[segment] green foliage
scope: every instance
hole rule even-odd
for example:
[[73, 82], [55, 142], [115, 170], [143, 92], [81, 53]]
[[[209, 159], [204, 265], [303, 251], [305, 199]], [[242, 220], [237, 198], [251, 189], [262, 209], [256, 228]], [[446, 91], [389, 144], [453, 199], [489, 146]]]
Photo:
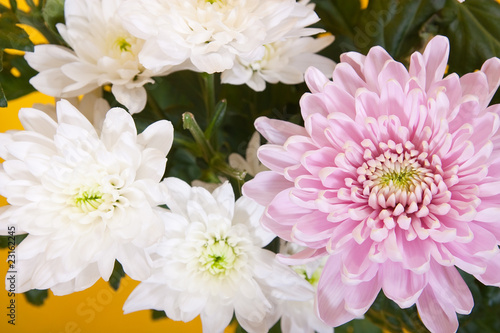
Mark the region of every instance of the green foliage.
[[[12, 240], [8, 239], [12, 236], [0, 236], [0, 249], [3, 248], [7, 248], [9, 247], [9, 243]], [[27, 236], [27, 234], [19, 234], [21, 235], [16, 235], [14, 236], [15, 240], [14, 241], [16, 246], [20, 244]]]
[[371, 307], [365, 315], [365, 317], [378, 327], [389, 332], [402, 332], [404, 331], [414, 333], [426, 333], [428, 331], [419, 318], [415, 305], [407, 309], [402, 309], [394, 302], [386, 298], [383, 292], [380, 292], [377, 298]]
[[64, 0], [46, 0], [46, 3], [42, 10], [42, 15], [44, 20], [50, 29], [55, 32], [56, 31], [55, 27], [57, 23], [65, 23], [64, 12]]
[[109, 284], [115, 291], [119, 288], [121, 280], [125, 275], [124, 271], [121, 264], [117, 261], [115, 261], [115, 263], [113, 271], [109, 279]]
[[7, 100], [15, 99], [26, 95], [36, 90], [30, 85], [29, 81], [37, 72], [30, 67], [22, 55], [17, 55], [4, 53], [3, 58], [3, 70], [0, 74], [0, 84], [3, 88]]
[[325, 0], [318, 0], [316, 10], [322, 19], [321, 24], [330, 32], [335, 35], [336, 39], [328, 54], [333, 60], [338, 59], [341, 53], [349, 51], [356, 51], [366, 54], [372, 46], [378, 45], [383, 47], [397, 60], [405, 62], [406, 58], [414, 51], [420, 49], [426, 40], [425, 27], [429, 22], [444, 5], [445, 0], [370, 0], [367, 9], [361, 10], [357, 1]]
[[438, 26], [438, 33], [445, 35], [449, 38], [450, 44], [449, 71], [458, 73], [460, 75], [479, 69], [486, 59], [500, 55], [500, 4], [492, 0], [468, 0], [461, 4], [456, 1], [451, 0], [447, 0], [446, 5], [436, 22]]
[[335, 328], [334, 331], [336, 333], [382, 333], [382, 330], [371, 322], [370, 320], [366, 319], [355, 319], [345, 324]]
[[15, 14], [11, 12], [7, 11], [2, 11], [0, 17], [0, 31], [3, 31], [0, 35], [0, 49], [6, 49], [6, 48], [19, 50], [24, 51], [33, 51], [34, 46], [25, 30], [21, 28], [16, 25], [19, 21]]
[[500, 321], [498, 317], [500, 313], [500, 288], [484, 285], [478, 281], [472, 276], [462, 272], [462, 276], [471, 290], [474, 300], [474, 307], [470, 315], [458, 315], [460, 324], [458, 331], [460, 333], [474, 333], [478, 332], [489, 333], [495, 333], [500, 332]]
[[[447, 0], [446, 5], [439, 14], [434, 23], [437, 28], [435, 33], [444, 35], [448, 37], [450, 42], [449, 72], [455, 72], [460, 75], [480, 69], [483, 63], [488, 59], [492, 57], [500, 57], [500, 4], [493, 0], [468, 0], [463, 3], [459, 3], [455, 0]], [[492, 104], [500, 103], [500, 94], [498, 91], [492, 101]]]
[[41, 306], [44, 304], [45, 300], [48, 296], [48, 291], [46, 290], [42, 290], [34, 289], [28, 291], [24, 293], [24, 295], [29, 303], [36, 306]]
[[165, 312], [166, 311], [151, 310], [151, 317], [153, 320], [157, 320], [161, 319], [168, 318]]

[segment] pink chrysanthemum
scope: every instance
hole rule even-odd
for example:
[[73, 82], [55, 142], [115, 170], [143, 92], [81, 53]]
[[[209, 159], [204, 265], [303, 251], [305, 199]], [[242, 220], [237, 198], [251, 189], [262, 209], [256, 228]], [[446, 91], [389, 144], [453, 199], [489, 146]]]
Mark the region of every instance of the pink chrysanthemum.
[[497, 57], [486, 61], [481, 70], [461, 77], [453, 73], [444, 78], [449, 49], [448, 39], [438, 36], [430, 41], [423, 54], [414, 53], [408, 70], [380, 47], [373, 47], [366, 57], [354, 52], [343, 54], [330, 82], [312, 67], [306, 74], [306, 81], [312, 93], [302, 96], [301, 107], [306, 128], [283, 121], [259, 118], [255, 127], [270, 142], [259, 149], [259, 160], [272, 170], [262, 172], [244, 186], [244, 194], [268, 207], [261, 223], [283, 238], [309, 248], [286, 260], [290, 262], [305, 261], [320, 256], [329, 255], [318, 286], [317, 307], [320, 316], [328, 325], [337, 326], [365, 313], [381, 290], [403, 309], [415, 304], [424, 323], [433, 332], [452, 332], [458, 328], [456, 313], [468, 314], [473, 306], [472, 295], [454, 265], [486, 284], [500, 286], [500, 148], [499, 120], [500, 105], [487, 106], [500, 82], [500, 61]]

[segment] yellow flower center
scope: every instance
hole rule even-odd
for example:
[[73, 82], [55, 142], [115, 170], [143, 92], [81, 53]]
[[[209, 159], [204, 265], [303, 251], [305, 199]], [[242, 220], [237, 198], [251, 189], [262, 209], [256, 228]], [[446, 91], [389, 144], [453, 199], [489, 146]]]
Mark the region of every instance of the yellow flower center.
[[117, 45], [121, 52], [130, 52], [131, 50], [131, 44], [124, 38], [123, 37], [119, 37], [115, 42], [116, 46]]
[[207, 271], [212, 275], [221, 277], [229, 274], [235, 263], [238, 257], [234, 247], [229, 244], [227, 239], [217, 239], [213, 238], [206, 243], [204, 248], [201, 252], [199, 259], [200, 267], [201, 271]]
[[97, 186], [92, 187], [83, 187], [79, 189], [78, 193], [74, 195], [73, 200], [74, 206], [78, 208], [83, 212], [87, 213], [93, 211], [98, 210], [101, 204], [105, 201], [103, 193], [102, 194]]

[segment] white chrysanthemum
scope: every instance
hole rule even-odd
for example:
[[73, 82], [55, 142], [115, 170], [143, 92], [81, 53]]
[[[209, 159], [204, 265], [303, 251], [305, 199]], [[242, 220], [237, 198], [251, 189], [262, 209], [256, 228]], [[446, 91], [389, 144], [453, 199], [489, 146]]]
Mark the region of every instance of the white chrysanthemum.
[[145, 41], [132, 36], [124, 27], [121, 20], [117, 15], [118, 7], [122, 4], [123, 0], [65, 0], [65, 24], [58, 24], [57, 29], [70, 48], [54, 45], [36, 45], [34, 52], [27, 52], [25, 57], [31, 67], [40, 72], [29, 81], [36, 89], [48, 95], [62, 98], [75, 97], [89, 92], [106, 84], [112, 84], [112, 92], [118, 101], [129, 109], [131, 113], [141, 112], [146, 103], [147, 95], [143, 86], [147, 83], [152, 82], [151, 76], [167, 73], [165, 68], [160, 68], [155, 72], [146, 69], [139, 63], [138, 56]]
[[[110, 108], [109, 104], [102, 96], [102, 92], [98, 90], [95, 90], [81, 97], [83, 98], [75, 97], [65, 99], [69, 102], [85, 116], [95, 128], [98, 134], [100, 134], [105, 117]], [[36, 103], [31, 106], [35, 109], [42, 111], [49, 115], [54, 121], [57, 121], [56, 104], [46, 104]]]
[[[124, 18], [126, 27], [134, 35], [147, 41], [139, 56], [141, 62], [145, 67], [153, 69], [163, 66], [177, 65], [189, 60], [197, 71], [211, 73], [224, 71], [233, 67], [236, 55], [252, 52], [263, 45], [298, 32], [302, 36], [314, 34], [321, 30], [304, 27], [320, 20], [310, 6], [306, 6], [303, 2], [298, 3], [294, 0], [126, 0], [120, 12]], [[303, 26], [298, 30], [296, 26]]]
[[125, 313], [146, 309], [164, 310], [169, 318], [176, 320], [190, 321], [200, 314], [204, 332], [222, 332], [230, 322], [234, 312], [239, 323], [245, 330], [252, 332], [265, 332], [277, 321], [279, 315], [277, 305], [278, 299], [289, 299], [300, 300], [312, 297], [312, 287], [290, 269], [277, 261], [273, 252], [261, 249], [275, 237], [260, 228], [259, 220], [264, 208], [248, 198], [241, 198], [234, 202], [233, 188], [227, 182], [211, 193], [200, 187], [192, 187], [177, 178], [168, 178], [163, 181], [166, 205], [171, 209], [164, 213], [165, 235], [155, 249], [155, 269], [150, 278], [140, 284], [132, 293], [124, 306]]
[[[334, 329], [320, 320], [316, 312], [314, 300], [314, 295], [310, 299], [303, 301], [283, 301], [279, 304], [281, 316], [281, 328], [282, 332], [293, 333], [332, 333]], [[321, 257], [302, 265], [292, 265], [293, 270], [312, 285], [315, 291], [317, 288], [318, 282], [326, 261], [327, 257]], [[298, 253], [303, 248], [293, 243], [282, 241], [280, 248], [280, 252], [284, 255], [290, 255]], [[286, 257], [280, 254], [280, 260], [286, 262]]]
[[263, 91], [266, 86], [266, 82], [273, 83], [297, 84], [304, 81], [304, 74], [307, 68], [311, 66], [315, 66], [326, 76], [330, 78], [336, 64], [330, 59], [315, 53], [332, 43], [334, 39], [330, 34], [319, 38], [305, 37], [301, 37], [289, 38], [264, 45], [253, 52], [245, 55], [237, 56], [237, 60], [232, 68], [222, 73], [221, 78], [221, 82], [235, 85], [246, 84], [255, 91]]
[[267, 167], [261, 164], [257, 156], [257, 152], [260, 145], [260, 134], [256, 131], [252, 136], [247, 146], [245, 158], [240, 155], [236, 153], [230, 154], [228, 159], [231, 167], [244, 171], [248, 174], [254, 177], [258, 173], [262, 171], [269, 170]]
[[15, 225], [17, 233], [29, 233], [16, 250], [16, 267], [18, 271], [18, 293], [33, 289], [51, 289], [56, 294], [62, 295], [88, 288], [101, 277], [107, 280], [111, 274], [116, 259], [121, 263], [126, 273], [134, 279], [145, 279], [150, 273], [150, 259], [145, 250], [161, 237], [163, 230], [161, 220], [158, 214], [159, 186], [165, 167], [166, 157], [173, 140], [173, 128], [169, 121], [160, 121], [151, 125], [138, 136], [131, 115], [121, 108], [110, 109], [107, 114], [100, 135], [85, 117], [67, 101], [63, 100], [57, 103], [58, 123], [41, 111], [29, 108], [20, 110], [19, 117], [25, 129], [0, 134], [0, 158], [5, 160], [0, 167], [0, 195], [6, 197], [10, 206], [0, 207], [0, 230], [7, 230], [8, 225]]

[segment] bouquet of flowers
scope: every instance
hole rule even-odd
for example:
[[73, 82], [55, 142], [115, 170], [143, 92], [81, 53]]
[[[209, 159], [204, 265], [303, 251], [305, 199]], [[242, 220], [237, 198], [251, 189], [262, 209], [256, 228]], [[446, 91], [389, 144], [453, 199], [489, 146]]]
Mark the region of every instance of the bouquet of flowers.
[[[36, 90], [57, 99], [55, 105], [31, 105], [18, 111], [24, 130], [0, 133], [0, 193], [10, 204], [0, 208], [0, 234], [16, 237], [16, 294], [49, 289], [58, 296], [91, 288], [97, 280], [126, 275], [140, 282], [123, 306], [124, 313], [152, 309], [174, 320], [190, 321], [200, 315], [204, 332], [221, 332], [234, 320], [240, 331], [325, 332], [353, 330], [355, 319], [361, 319], [366, 331], [411, 332], [499, 331], [500, 302], [500, 100], [497, 89], [500, 84], [500, 4], [493, 0], [379, 0], [361, 1], [315, 0], [66, 0], [26, 1], [30, 11], [22, 11], [14, 0], [0, 6], [1, 105]], [[20, 23], [38, 30], [47, 42], [33, 45]]]

